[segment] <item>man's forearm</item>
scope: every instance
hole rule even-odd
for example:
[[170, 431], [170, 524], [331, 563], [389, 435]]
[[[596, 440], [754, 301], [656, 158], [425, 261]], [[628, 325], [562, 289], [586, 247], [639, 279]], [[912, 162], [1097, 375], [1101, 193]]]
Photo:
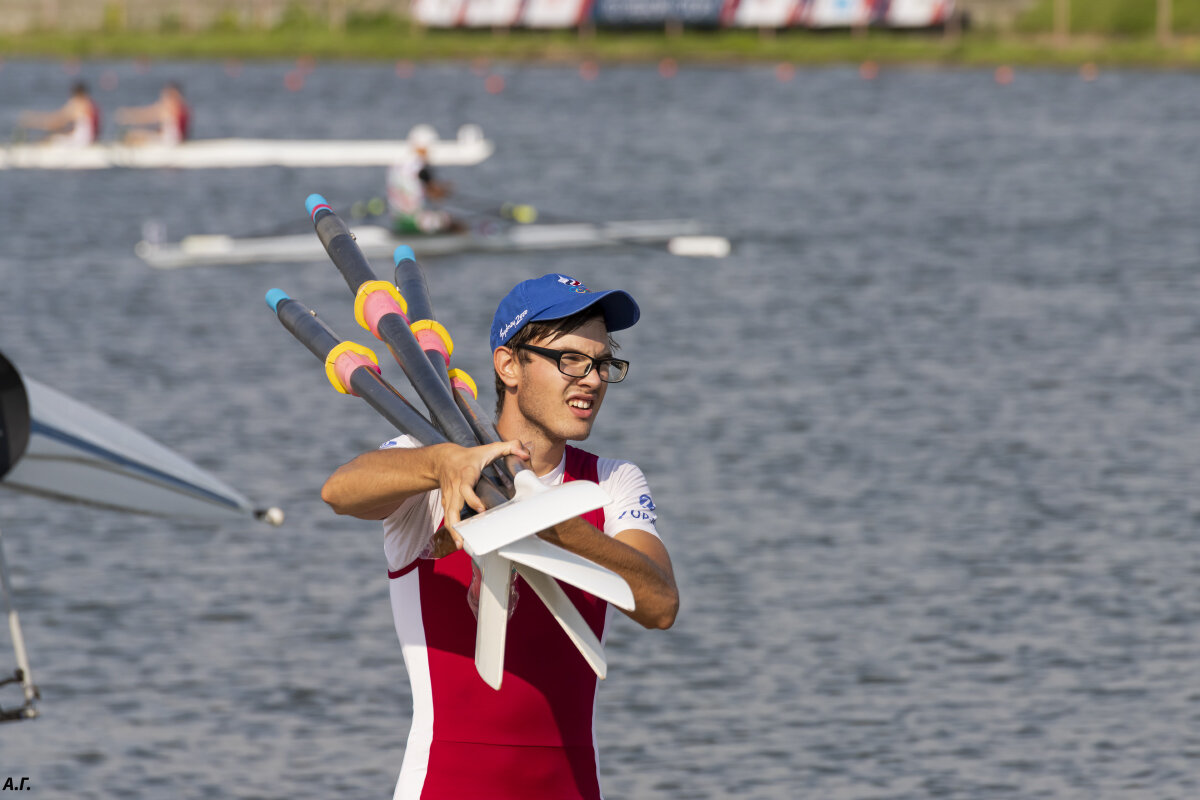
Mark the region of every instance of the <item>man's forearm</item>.
[[393, 448], [364, 453], [340, 467], [331, 475], [322, 488], [321, 497], [337, 514], [356, 516], [367, 519], [381, 519], [413, 495], [438, 488], [434, 466], [434, 449], [445, 445], [420, 448]]
[[[626, 614], [645, 627], [667, 629], [673, 624], [678, 611], [679, 597], [669, 559], [664, 548], [657, 544], [656, 559], [641, 550], [607, 535], [580, 518], [575, 518], [540, 533], [541, 538], [575, 553], [619, 574], [629, 585], [634, 595], [635, 609]], [[649, 539], [655, 539], [649, 534], [644, 535]]]

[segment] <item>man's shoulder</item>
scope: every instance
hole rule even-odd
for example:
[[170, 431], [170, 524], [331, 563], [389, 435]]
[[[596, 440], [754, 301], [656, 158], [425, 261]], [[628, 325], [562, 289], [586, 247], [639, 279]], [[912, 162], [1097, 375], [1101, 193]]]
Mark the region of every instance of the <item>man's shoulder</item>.
[[589, 462], [594, 463], [599, 481], [604, 482], [616, 476], [627, 475], [636, 475], [644, 479], [642, 471], [636, 464], [629, 460], [598, 455], [568, 444], [567, 449], [567, 470], [572, 471], [572, 465], [585, 465]]

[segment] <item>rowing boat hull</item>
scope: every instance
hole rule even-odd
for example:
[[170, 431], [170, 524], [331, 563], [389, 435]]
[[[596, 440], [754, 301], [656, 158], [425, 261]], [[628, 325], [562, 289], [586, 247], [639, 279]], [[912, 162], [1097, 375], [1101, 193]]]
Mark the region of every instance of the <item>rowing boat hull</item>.
[[[702, 233], [702, 226], [697, 220], [678, 220], [619, 221], [595, 224], [590, 223], [537, 224], [515, 226], [495, 232], [398, 237], [385, 227], [370, 225], [356, 226], [352, 231], [367, 259], [391, 259], [395, 247], [401, 244], [411, 246], [418, 258], [476, 252], [496, 253], [589, 248], [633, 244], [665, 243], [677, 237]], [[188, 236], [176, 244], [155, 244], [144, 241], [138, 243], [134, 251], [149, 265], [162, 269], [203, 266], [267, 263], [313, 263], [326, 261], [328, 257], [319, 239], [311, 234], [240, 239], [226, 236]]]
[[246, 497], [232, 487], [146, 435], [58, 391], [20, 374], [0, 355], [0, 370], [3, 374], [1, 433], [15, 445], [0, 477], [0, 485], [33, 494], [127, 512], [214, 521], [260, 516]]
[[[239, 168], [273, 166], [298, 167], [381, 166], [393, 164], [411, 153], [410, 140], [343, 140], [339, 141], [231, 139], [195, 140], [176, 145], [151, 144], [132, 146], [116, 143], [102, 143], [86, 146], [31, 144], [0, 147], [0, 169], [89, 170], [116, 168], [165, 168], [186, 169]], [[429, 146], [428, 160], [434, 165], [464, 166], [477, 164], [492, 155], [494, 145], [484, 138], [476, 126], [464, 126], [456, 139], [436, 139]]]

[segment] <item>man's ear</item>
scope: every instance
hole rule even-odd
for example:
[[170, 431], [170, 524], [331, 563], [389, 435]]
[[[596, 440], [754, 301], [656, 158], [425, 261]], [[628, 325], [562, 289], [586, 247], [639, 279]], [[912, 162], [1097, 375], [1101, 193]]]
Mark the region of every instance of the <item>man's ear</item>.
[[498, 347], [493, 354], [493, 363], [496, 374], [505, 385], [510, 388], [515, 388], [517, 384], [519, 367], [514, 351], [508, 347]]

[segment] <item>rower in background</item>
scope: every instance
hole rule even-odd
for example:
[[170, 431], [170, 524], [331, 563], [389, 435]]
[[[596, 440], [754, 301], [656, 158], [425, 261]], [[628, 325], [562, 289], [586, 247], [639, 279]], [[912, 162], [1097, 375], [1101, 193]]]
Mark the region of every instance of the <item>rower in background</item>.
[[99, 138], [100, 124], [100, 115], [99, 108], [92, 98], [87, 84], [81, 80], [73, 84], [70, 98], [60, 109], [50, 112], [26, 111], [19, 116], [18, 124], [23, 128], [31, 128], [48, 131], [52, 134], [46, 138], [47, 143], [66, 144], [76, 146], [84, 146], [92, 144]]
[[116, 111], [114, 118], [121, 125], [144, 126], [129, 130], [123, 138], [127, 144], [141, 144], [156, 143], [172, 145], [178, 144], [188, 139], [191, 114], [179, 83], [171, 81], [164, 86], [157, 102], [146, 106], [122, 108]]
[[388, 206], [391, 217], [393, 232], [399, 235], [416, 234], [457, 233], [465, 230], [465, 225], [445, 210], [429, 206], [428, 201], [445, 199], [451, 192], [451, 185], [436, 178], [428, 161], [431, 136], [422, 131], [411, 138], [409, 154], [388, 168], [386, 185]]

